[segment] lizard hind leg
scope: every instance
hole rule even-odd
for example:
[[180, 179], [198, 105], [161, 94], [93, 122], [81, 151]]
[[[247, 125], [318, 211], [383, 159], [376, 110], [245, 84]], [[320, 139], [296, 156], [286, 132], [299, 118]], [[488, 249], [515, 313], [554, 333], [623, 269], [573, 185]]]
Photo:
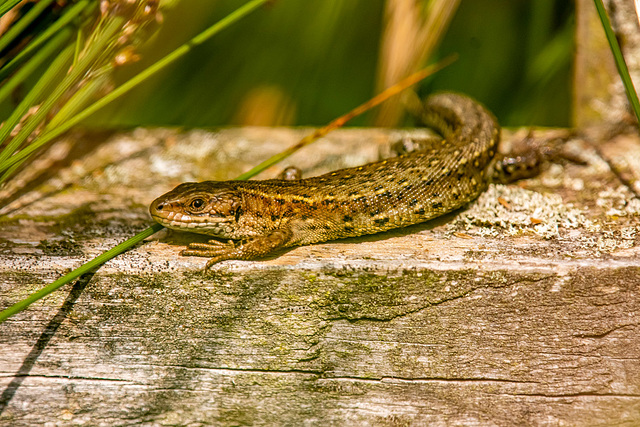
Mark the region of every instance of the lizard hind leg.
[[531, 178], [539, 174], [545, 161], [544, 158], [534, 151], [518, 155], [503, 155], [497, 156], [494, 160], [493, 168], [489, 171], [491, 175], [491, 181], [496, 183], [507, 184], [523, 179]]
[[566, 133], [545, 138], [537, 138], [531, 130], [525, 137], [519, 140], [512, 141], [512, 146], [509, 154], [497, 155], [494, 160], [493, 166], [489, 171], [491, 181], [504, 184], [508, 184], [516, 181], [533, 177], [537, 175], [551, 163], [565, 163], [586, 164], [585, 160], [565, 149], [565, 143], [573, 135]]

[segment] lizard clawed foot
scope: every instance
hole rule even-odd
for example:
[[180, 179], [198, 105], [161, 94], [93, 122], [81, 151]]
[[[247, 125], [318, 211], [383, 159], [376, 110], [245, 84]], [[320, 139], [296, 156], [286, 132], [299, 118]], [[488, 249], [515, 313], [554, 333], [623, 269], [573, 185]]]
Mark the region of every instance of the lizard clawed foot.
[[235, 258], [237, 254], [237, 250], [240, 244], [230, 240], [225, 243], [217, 240], [210, 240], [206, 243], [191, 243], [181, 253], [182, 256], [191, 256], [208, 257], [210, 258], [207, 263], [205, 269], [209, 269], [215, 263], [225, 260]]
[[188, 245], [186, 249], [180, 253], [184, 256], [191, 256], [210, 257], [205, 269], [209, 269], [215, 263], [225, 260], [235, 259], [239, 260], [244, 259], [254, 259], [271, 253], [279, 248], [286, 247], [286, 243], [289, 242], [292, 236], [292, 232], [290, 227], [283, 227], [265, 235], [237, 241], [229, 240], [225, 243], [217, 240], [210, 240], [206, 243], [192, 243]]

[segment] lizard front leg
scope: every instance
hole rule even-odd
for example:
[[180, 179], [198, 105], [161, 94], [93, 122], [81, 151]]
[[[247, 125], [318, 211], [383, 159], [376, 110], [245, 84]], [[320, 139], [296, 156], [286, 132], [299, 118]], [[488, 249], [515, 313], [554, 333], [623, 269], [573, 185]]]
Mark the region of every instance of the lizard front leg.
[[192, 243], [188, 245], [186, 249], [180, 253], [184, 256], [197, 256], [210, 258], [207, 263], [205, 269], [209, 269], [214, 264], [223, 260], [236, 259], [252, 259], [268, 255], [281, 248], [286, 247], [292, 236], [291, 229], [286, 226], [265, 235], [254, 237], [245, 241], [235, 241], [221, 242], [217, 240], [211, 240], [206, 243]]

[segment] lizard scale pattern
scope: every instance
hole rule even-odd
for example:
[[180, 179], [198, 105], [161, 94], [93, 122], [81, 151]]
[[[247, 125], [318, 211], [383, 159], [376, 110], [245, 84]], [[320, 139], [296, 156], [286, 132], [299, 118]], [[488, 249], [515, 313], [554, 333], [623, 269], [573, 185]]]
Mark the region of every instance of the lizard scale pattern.
[[164, 227], [210, 235], [227, 241], [212, 240], [207, 243], [192, 243], [181, 254], [210, 257], [207, 267], [225, 259], [250, 259], [267, 255], [281, 248], [374, 233], [427, 221], [461, 207], [479, 196], [486, 188], [491, 178], [491, 164], [497, 150], [500, 129], [495, 117], [482, 106], [466, 96], [450, 93], [432, 95], [425, 101], [422, 121], [442, 135], [443, 139], [433, 141], [418, 151], [353, 168], [343, 169], [320, 176], [298, 180], [228, 181], [210, 181], [182, 184], [155, 200], [150, 207], [151, 216]]

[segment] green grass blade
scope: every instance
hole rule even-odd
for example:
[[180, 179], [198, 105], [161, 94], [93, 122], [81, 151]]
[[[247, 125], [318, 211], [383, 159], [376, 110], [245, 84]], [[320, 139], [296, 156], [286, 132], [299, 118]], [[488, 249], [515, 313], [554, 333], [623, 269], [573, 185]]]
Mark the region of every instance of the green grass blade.
[[614, 57], [616, 66], [624, 85], [628, 99], [633, 109], [639, 124], [640, 124], [640, 103], [625, 61], [616, 37], [613, 30], [602, 0], [594, 0], [597, 11], [601, 21], [609, 44]]
[[50, 284], [21, 301], [0, 312], [0, 324], [13, 315], [23, 310], [33, 303], [74, 280], [98, 267], [109, 260], [139, 243], [146, 238], [154, 234], [163, 228], [160, 224], [155, 224], [140, 233], [102, 254], [78, 268]]
[[106, 73], [100, 73], [82, 87], [63, 105], [55, 116], [51, 120], [48, 125], [49, 127], [54, 128], [63, 124], [63, 122], [74, 115], [97, 97], [96, 94], [109, 82], [109, 75]]
[[22, 0], [6, 0], [0, 6], [0, 17], [1, 17], [19, 3]]
[[86, 9], [89, 4], [89, 0], [82, 0], [71, 7], [65, 10], [65, 12], [58, 20], [48, 27], [30, 43], [23, 49], [10, 61], [0, 70], [0, 81], [4, 80], [9, 75], [35, 50], [60, 31], [68, 24]]
[[14, 23], [11, 27], [0, 39], [0, 51], [4, 50], [9, 44], [13, 41], [54, 1], [52, 0], [42, 0], [35, 3], [33, 7], [23, 16]]
[[[69, 46], [55, 58], [43, 75], [14, 110], [0, 128], [0, 144], [2, 144], [9, 138], [10, 134], [23, 116], [24, 117], [31, 106], [36, 105], [38, 101], [43, 95], [56, 81], [59, 76], [70, 62], [73, 51]], [[0, 171], [8, 169], [11, 165], [4, 165], [18, 147], [18, 143], [11, 141], [0, 153]]]
[[[47, 127], [44, 133], [29, 146], [19, 152], [6, 161], [0, 164], [0, 173], [8, 169], [15, 164], [20, 164], [42, 146], [59, 136], [109, 103], [123, 95], [149, 78], [191, 51], [194, 47], [203, 43], [211, 37], [270, 0], [252, 0], [236, 10], [166, 56], [117, 88], [75, 116], [70, 118], [54, 128]], [[0, 177], [0, 183], [4, 181]]]
[[[9, 169], [18, 163], [12, 160], [17, 154], [7, 160], [7, 157], [13, 154], [27, 139], [40, 123], [42, 123], [49, 112], [65, 93], [84, 76], [86, 72], [99, 56], [105, 52], [108, 44], [112, 42], [111, 39], [121, 27], [123, 21], [123, 17], [114, 17], [106, 26], [102, 37], [98, 38], [95, 42], [81, 59], [53, 90], [40, 105], [36, 113], [25, 122], [22, 128], [12, 140], [5, 150], [0, 155], [0, 173], [4, 173]], [[37, 145], [37, 138], [33, 143], [29, 145], [30, 149]], [[74, 46], [68, 46], [67, 51], [71, 52]], [[34, 97], [38, 96], [40, 94], [35, 94]], [[26, 148], [19, 153], [26, 151]]]
[[[0, 87], [0, 103], [4, 101], [13, 91], [19, 85], [40, 66], [56, 52], [60, 50], [68, 41], [73, 31], [69, 28], [59, 32], [40, 49], [14, 74]], [[3, 69], [0, 74], [2, 74]]]
[[10, 177], [19, 167], [17, 164], [12, 166], [8, 169], [1, 175], [0, 176], [0, 182], [2, 182]]
[[[89, 272], [123, 252], [129, 249], [148, 237], [163, 229], [161, 225], [156, 223], [140, 233], [102, 254], [40, 290], [32, 294], [27, 298], [0, 312], [0, 323], [26, 308], [31, 304], [72, 281], [84, 274]], [[269, 0], [252, 0], [194, 38], [188, 43], [179, 48], [180, 52], [174, 55], [170, 54], [154, 65], [155, 71], [148, 73], [142, 78], [138, 76], [135, 84], [123, 92], [119, 96], [138, 84], [150, 75], [158, 71], [188, 52], [195, 46], [202, 43], [212, 36], [263, 4]], [[65, 123], [43, 136], [53, 135], [49, 139], [53, 139], [87, 116], [80, 114], [72, 118], [72, 125]], [[14, 161], [6, 169], [17, 167], [18, 163]], [[98, 107], [94, 107], [97, 103], [92, 105], [93, 109], [91, 113], [106, 104], [102, 104]], [[33, 143], [29, 148], [21, 151], [20, 155], [31, 148]], [[60, 127], [65, 129], [59, 131]]]
[[[291, 154], [314, 140], [314, 136], [323, 135], [342, 124], [354, 116], [366, 111], [386, 99], [411, 85], [416, 83], [428, 75], [451, 63], [456, 58], [452, 56], [445, 59], [439, 63], [426, 68], [405, 79], [397, 84], [387, 89], [370, 100], [352, 110], [346, 114], [333, 121], [322, 129], [316, 131], [313, 135], [306, 137], [299, 143], [272, 157], [246, 173], [239, 176], [236, 180], [246, 180], [256, 175], [263, 170], [266, 164], [272, 164]], [[88, 272], [123, 252], [165, 227], [157, 223], [142, 232], [101, 255], [39, 291], [0, 313], [0, 323], [13, 315], [26, 308], [32, 303], [82, 275]]]

